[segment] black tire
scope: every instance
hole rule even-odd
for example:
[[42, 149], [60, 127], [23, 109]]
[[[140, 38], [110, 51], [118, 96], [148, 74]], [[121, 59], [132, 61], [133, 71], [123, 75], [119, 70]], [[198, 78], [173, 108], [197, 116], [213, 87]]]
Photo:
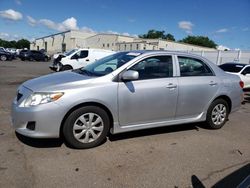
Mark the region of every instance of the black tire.
[[1, 55], [0, 58], [1, 61], [6, 61], [8, 59], [6, 55]]
[[62, 66], [63, 67], [59, 70], [61, 71], [72, 70], [73, 68], [69, 65], [66, 65]]
[[32, 56], [31, 58], [30, 56], [29, 61], [34, 61], [35, 60]]
[[[207, 112], [206, 122], [207, 126], [211, 129], [218, 129], [222, 128], [228, 119], [229, 111], [229, 106], [227, 102], [223, 99], [215, 99], [211, 104]], [[222, 117], [222, 114], [218, 115], [220, 114], [216, 114], [217, 111], [216, 107], [219, 107], [220, 105], [222, 110], [223, 108], [222, 107], [225, 107], [225, 114]], [[214, 121], [218, 120], [219, 119], [215, 117], [220, 116], [219, 118], [221, 118], [221, 121], [217, 121], [218, 124], [217, 125]], [[215, 120], [212, 119], [214, 118]], [[215, 113], [216, 115], [214, 115]], [[213, 113], [214, 111], [214, 114]]]
[[[106, 111], [99, 107], [95, 106], [85, 106], [87, 107], [82, 107], [72, 112], [67, 118], [63, 126], [62, 132], [66, 143], [67, 144], [71, 147], [79, 149], [86, 149], [95, 147], [101, 144], [105, 141], [110, 128], [110, 120], [108, 115]], [[90, 142], [86, 143], [84, 143], [78, 140], [77, 139], [74, 135], [75, 133], [73, 129], [74, 125], [77, 121], [79, 117], [81, 117], [86, 114], [90, 114], [88, 113], [93, 113], [97, 115], [102, 118], [103, 127], [102, 131], [98, 137], [94, 140]], [[84, 139], [85, 136], [86, 138], [86, 134], [84, 134], [82, 139]], [[90, 135], [90, 134], [91, 133], [87, 134]]]

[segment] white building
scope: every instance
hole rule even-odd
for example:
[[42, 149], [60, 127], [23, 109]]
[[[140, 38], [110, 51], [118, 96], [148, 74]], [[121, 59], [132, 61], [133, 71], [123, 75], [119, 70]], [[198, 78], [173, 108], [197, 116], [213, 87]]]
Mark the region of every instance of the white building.
[[45, 49], [49, 54], [53, 54], [53, 53], [65, 51], [75, 48], [84, 47], [84, 43], [85, 39], [94, 35], [96, 35], [91, 33], [86, 33], [78, 31], [73, 30], [69, 30], [69, 31], [62, 32], [50, 35], [35, 39], [35, 41], [30, 44], [30, 49], [35, 50]]
[[36, 40], [30, 44], [30, 49], [37, 50], [44, 49], [50, 54], [58, 52], [66, 51], [70, 50], [74, 48], [94, 48], [107, 49], [116, 51], [135, 50], [164, 50], [187, 51], [216, 51], [216, 49], [187, 44], [159, 39], [143, 39], [134, 37], [115, 34], [99, 33], [100, 34], [90, 33], [85, 33], [80, 31], [71, 30], [59, 33], [58, 33], [43, 37], [35, 39]]

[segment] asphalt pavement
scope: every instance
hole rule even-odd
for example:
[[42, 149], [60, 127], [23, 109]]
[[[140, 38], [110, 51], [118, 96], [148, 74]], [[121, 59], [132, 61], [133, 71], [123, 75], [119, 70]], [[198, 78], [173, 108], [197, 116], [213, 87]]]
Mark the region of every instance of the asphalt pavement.
[[61, 139], [31, 139], [16, 134], [10, 123], [10, 109], [11, 103], [15, 96], [17, 87], [26, 80], [43, 75], [53, 73], [49, 69], [50, 62], [24, 62], [15, 60], [10, 62], [0, 62], [0, 183], [0, 187], [18, 187], [22, 188], [33, 187], [113, 187], [117, 188], [122, 187], [205, 187], [233, 187], [245, 177], [250, 174], [250, 95], [246, 92], [245, 99], [245, 103], [240, 110], [230, 115], [229, 120], [223, 128], [219, 130], [209, 130], [201, 123], [174, 126], [133, 132], [110, 136], [105, 143], [98, 147], [86, 150], [78, 150], [67, 147]]

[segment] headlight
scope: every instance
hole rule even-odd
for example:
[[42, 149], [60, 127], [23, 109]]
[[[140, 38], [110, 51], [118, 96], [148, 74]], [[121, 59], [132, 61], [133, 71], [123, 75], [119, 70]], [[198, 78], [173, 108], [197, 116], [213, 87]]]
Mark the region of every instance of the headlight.
[[40, 92], [42, 93], [34, 93], [29, 96], [24, 102], [24, 107], [36, 106], [38, 105], [47, 103], [52, 102], [57, 100], [61, 97], [62, 97], [64, 93], [58, 92], [60, 93], [46, 93]]

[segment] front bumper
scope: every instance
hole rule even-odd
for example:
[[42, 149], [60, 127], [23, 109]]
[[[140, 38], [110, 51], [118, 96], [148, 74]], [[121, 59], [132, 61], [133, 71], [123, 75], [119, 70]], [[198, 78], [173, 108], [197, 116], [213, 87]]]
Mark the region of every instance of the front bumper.
[[[33, 107], [20, 107], [16, 101], [14, 100], [12, 104], [11, 116], [11, 120], [13, 128], [20, 134], [26, 136], [36, 138], [58, 138], [60, 135], [60, 128], [64, 113], [60, 105], [54, 102], [43, 104]], [[35, 126], [34, 130], [29, 129], [28, 124], [30, 122], [35, 122]]]
[[59, 62], [55, 60], [54, 60], [53, 64], [49, 66], [50, 69], [54, 71], [59, 72], [61, 70], [62, 66], [63, 65]]
[[57, 71], [57, 67], [53, 65], [50, 65], [49, 68], [54, 71]]

